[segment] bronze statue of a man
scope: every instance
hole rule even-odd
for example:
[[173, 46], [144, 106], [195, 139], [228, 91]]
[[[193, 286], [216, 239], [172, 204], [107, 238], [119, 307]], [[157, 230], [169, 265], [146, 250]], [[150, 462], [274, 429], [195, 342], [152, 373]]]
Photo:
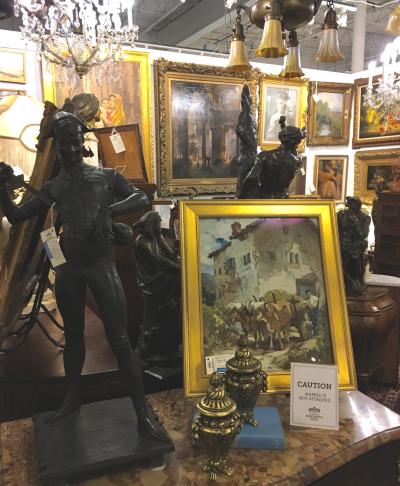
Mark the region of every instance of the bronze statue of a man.
[[67, 395], [53, 417], [53, 421], [80, 410], [79, 383], [85, 357], [84, 331], [86, 287], [90, 288], [98, 305], [109, 343], [117, 359], [119, 370], [129, 389], [137, 416], [139, 430], [162, 440], [165, 433], [146, 403], [139, 360], [128, 339], [125, 295], [116, 268], [114, 259], [112, 222], [114, 217], [147, 207], [149, 202], [145, 194], [134, 186], [115, 170], [90, 166], [83, 162], [83, 136], [89, 129], [74, 115], [61, 111], [55, 114], [49, 132], [53, 139], [61, 164], [59, 175], [42, 186], [43, 199], [32, 196], [25, 204], [18, 206], [11, 201], [7, 188], [10, 172], [9, 166], [0, 163], [0, 203], [9, 221], [13, 224], [26, 220], [49, 209], [42, 199], [54, 202], [62, 228], [60, 243], [66, 262], [56, 268], [56, 298], [58, 307], [63, 319], [65, 336], [64, 362], [67, 385]]

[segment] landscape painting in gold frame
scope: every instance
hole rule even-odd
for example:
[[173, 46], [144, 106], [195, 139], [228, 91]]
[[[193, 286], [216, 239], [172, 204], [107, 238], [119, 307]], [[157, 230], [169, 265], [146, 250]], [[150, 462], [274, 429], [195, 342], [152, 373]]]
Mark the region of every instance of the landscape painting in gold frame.
[[[386, 115], [382, 107], [375, 109], [365, 105], [368, 85], [368, 78], [355, 80], [354, 124], [353, 135], [353, 148], [364, 147], [374, 145], [394, 145], [400, 143], [400, 122], [393, 112]], [[373, 95], [380, 83], [381, 76], [375, 76], [372, 81]]]
[[393, 162], [398, 161], [400, 157], [400, 149], [382, 149], [380, 150], [358, 151], [355, 155], [354, 184], [354, 195], [360, 198], [366, 204], [371, 204], [376, 196], [375, 188], [377, 183], [381, 185], [383, 192], [388, 190], [388, 184], [392, 179], [392, 166]]
[[[307, 145], [311, 146], [326, 145], [348, 145], [349, 141], [350, 120], [353, 85], [340, 83], [314, 82], [309, 82], [308, 106]], [[316, 94], [318, 98], [316, 102], [315, 98]]]
[[[306, 127], [307, 107], [307, 80], [297, 79], [285, 80], [277, 76], [265, 76], [260, 78], [260, 88], [259, 127], [259, 143], [262, 148], [267, 150], [275, 148], [280, 145], [278, 134], [280, 130], [279, 120], [281, 116], [286, 116], [286, 126], [295, 126], [301, 128]], [[304, 151], [304, 142], [299, 147], [298, 152]]]
[[156, 110], [158, 177], [158, 194], [163, 197], [178, 195], [225, 193], [235, 193], [237, 180], [237, 161], [239, 154], [239, 144], [236, 128], [241, 108], [241, 92], [245, 83], [249, 86], [253, 101], [256, 99], [256, 69], [249, 72], [230, 72], [220, 67], [174, 62], [159, 59], [154, 64], [156, 103]]
[[290, 363], [295, 361], [338, 365], [339, 385], [342, 390], [356, 389], [355, 369], [346, 306], [334, 201], [298, 200], [263, 201], [193, 200], [180, 202], [184, 355], [184, 387], [186, 396], [196, 396], [205, 393], [211, 372], [223, 367], [227, 359], [233, 355], [240, 337], [246, 333], [254, 353], [263, 362], [263, 368], [268, 374], [268, 393], [290, 391]]
[[[116, 127], [129, 124], [139, 124], [147, 175], [150, 183], [153, 179], [152, 118], [151, 74], [149, 53], [132, 50], [124, 50], [122, 60], [112, 65], [94, 67], [76, 83], [64, 81], [65, 74], [58, 65], [50, 64], [43, 60], [43, 84], [45, 100], [53, 101], [60, 109], [67, 97], [71, 98], [75, 95], [83, 92], [92, 93], [100, 100], [99, 116], [101, 120], [96, 124], [96, 128], [109, 127]], [[100, 73], [101, 82], [97, 81]]]

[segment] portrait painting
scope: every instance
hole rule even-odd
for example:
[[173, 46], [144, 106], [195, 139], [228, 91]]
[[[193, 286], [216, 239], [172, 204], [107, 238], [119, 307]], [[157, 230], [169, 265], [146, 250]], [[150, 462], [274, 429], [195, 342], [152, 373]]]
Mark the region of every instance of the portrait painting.
[[25, 52], [17, 50], [9, 49], [0, 49], [0, 82], [17, 83], [26, 83], [25, 62]]
[[354, 192], [356, 196], [361, 198], [364, 203], [371, 204], [376, 196], [376, 191], [385, 191], [389, 190], [389, 183], [393, 180], [392, 171], [392, 164], [398, 161], [400, 157], [400, 150], [396, 149], [376, 149], [378, 150], [360, 151], [356, 152], [355, 157], [354, 184]]
[[318, 196], [323, 199], [333, 199], [337, 203], [344, 203], [346, 194], [348, 158], [347, 156], [335, 156], [316, 156], [314, 168], [314, 185]]
[[117, 127], [123, 125], [139, 124], [147, 173], [151, 181], [152, 168], [151, 125], [150, 69], [149, 54], [133, 51], [124, 51], [123, 60], [118, 62], [92, 68], [89, 73], [81, 78], [76, 77], [73, 83], [68, 79], [69, 73], [57, 65], [46, 66], [51, 73], [50, 80], [44, 72], [44, 89], [45, 99], [54, 102], [57, 107], [62, 107], [66, 98], [71, 98], [80, 93], [92, 93], [98, 98], [100, 104], [96, 124], [97, 128]]
[[[187, 224], [192, 222], [185, 217], [185, 208], [181, 211], [182, 229], [186, 234], [183, 238], [183, 271], [189, 279], [190, 290], [185, 290], [184, 313], [191, 320], [185, 324], [186, 348], [196, 362], [193, 372], [199, 379], [224, 368], [224, 362], [235, 354], [240, 337], [246, 336], [248, 344], [269, 376], [269, 387], [275, 390], [287, 383], [291, 362], [323, 364], [335, 364], [336, 330], [340, 334], [348, 332], [334, 315], [336, 310], [327, 289], [327, 265], [322, 244], [329, 230], [333, 234], [334, 213], [332, 213], [332, 227], [328, 228], [327, 221], [318, 217], [318, 207], [331, 214], [332, 204], [318, 201], [299, 200], [281, 205], [220, 201], [199, 203], [194, 207], [191, 202], [184, 202], [188, 211], [197, 213], [195, 241], [197, 250], [196, 265], [190, 267], [193, 244], [187, 241]], [[193, 302], [192, 287], [195, 281], [194, 272], [198, 272], [199, 297]], [[342, 296], [341, 281], [338, 274], [334, 281]], [[200, 323], [200, 331], [191, 327]], [[335, 245], [334, 258], [339, 255]], [[187, 385], [196, 387], [196, 383], [187, 383]], [[197, 317], [196, 304], [200, 304]], [[192, 377], [190, 368], [188, 380]], [[273, 374], [276, 380], [270, 381]], [[199, 338], [201, 343], [193, 342]]]
[[[376, 108], [367, 105], [366, 100], [368, 85], [368, 79], [359, 79], [355, 81], [355, 98], [353, 147], [361, 147], [373, 145], [388, 145], [400, 143], [400, 122], [394, 114], [386, 114], [381, 106]], [[377, 76], [373, 78], [372, 88], [374, 94], [379, 84], [379, 79]]]
[[279, 122], [282, 116], [286, 118], [285, 122], [286, 126], [295, 126], [301, 128], [306, 123], [303, 119], [305, 104], [304, 96], [305, 92], [305, 88], [301, 82], [293, 83], [278, 81], [274, 79], [270, 79], [261, 81], [261, 88], [260, 92], [261, 102], [261, 106], [259, 112], [259, 133], [260, 145], [264, 148], [278, 146], [280, 142], [278, 135], [281, 128]]
[[235, 191], [237, 174], [237, 162], [239, 154], [239, 142], [236, 132], [236, 127], [241, 107], [241, 92], [245, 83], [250, 84], [254, 97], [256, 84], [252, 79], [253, 73], [227, 73], [219, 67], [176, 63], [160, 60], [155, 63], [155, 77], [158, 100], [157, 105], [157, 117], [159, 161], [158, 191], [161, 196], [171, 196], [177, 194], [218, 193], [229, 193]]
[[350, 116], [352, 92], [352, 85], [348, 84], [334, 83], [312, 82], [309, 86], [309, 93], [308, 102], [309, 108], [307, 138], [307, 145], [347, 145], [349, 140]]

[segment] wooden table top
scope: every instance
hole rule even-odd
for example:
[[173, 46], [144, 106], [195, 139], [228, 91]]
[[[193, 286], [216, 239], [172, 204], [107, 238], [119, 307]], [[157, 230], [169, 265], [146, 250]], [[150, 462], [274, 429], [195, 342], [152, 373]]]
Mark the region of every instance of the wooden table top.
[[[286, 395], [262, 396], [260, 404], [278, 407], [285, 433], [286, 444], [285, 451], [233, 450], [229, 454], [235, 470], [233, 478], [218, 477], [217, 484], [228, 484], [258, 486], [276, 484], [283, 486], [308, 484], [364, 454], [390, 442], [400, 440], [400, 416], [357, 391], [340, 392], [340, 427], [338, 431], [327, 431], [315, 429], [291, 429], [289, 425], [289, 399]], [[199, 465], [205, 460], [202, 451], [191, 448], [190, 435], [191, 422], [196, 400], [183, 399], [183, 390], [172, 390], [149, 396], [150, 401], [166, 427], [175, 445], [176, 451], [167, 456], [167, 463], [164, 471], [151, 471], [143, 464], [139, 464], [126, 470], [79, 482], [70, 482], [69, 485], [92, 486], [195, 486], [211, 484]], [[40, 486], [35, 456], [35, 446], [31, 418], [1, 424], [2, 476], [3, 486]]]

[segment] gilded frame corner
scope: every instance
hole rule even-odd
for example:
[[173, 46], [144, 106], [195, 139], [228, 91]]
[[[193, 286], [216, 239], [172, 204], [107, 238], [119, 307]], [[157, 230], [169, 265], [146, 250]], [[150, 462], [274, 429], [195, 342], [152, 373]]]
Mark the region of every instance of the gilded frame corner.
[[[372, 146], [397, 145], [400, 141], [400, 133], [393, 135], [382, 135], [365, 138], [360, 138], [361, 110], [361, 90], [368, 85], [368, 78], [355, 79], [354, 111], [353, 118], [353, 131], [352, 148], [360, 148]], [[374, 85], [379, 82], [381, 76], [374, 76], [372, 81]]]
[[248, 84], [253, 101], [253, 107], [257, 107], [257, 82], [259, 70], [255, 69], [246, 73], [238, 73], [229, 71], [221, 67], [188, 63], [173, 62], [160, 58], [154, 62], [155, 105], [156, 109], [157, 159], [158, 163], [157, 174], [158, 194], [163, 197], [171, 197], [177, 195], [191, 195], [194, 191], [200, 194], [234, 193], [236, 189], [236, 178], [220, 179], [216, 178], [198, 179], [174, 179], [172, 172], [172, 147], [170, 130], [171, 114], [169, 109], [170, 95], [170, 81], [176, 79], [191, 81], [214, 81], [224, 83], [237, 83], [241, 85]]
[[[307, 124], [308, 128], [307, 133], [307, 145], [312, 146], [326, 145], [330, 146], [339, 145], [348, 145], [349, 141], [350, 131], [351, 107], [353, 92], [353, 84], [320, 82], [310, 82], [308, 89], [308, 107]], [[316, 117], [317, 113], [316, 106], [317, 105], [312, 96], [317, 92], [323, 92], [340, 93], [344, 95], [343, 102], [342, 122], [343, 130], [342, 136], [338, 137], [326, 136], [319, 136], [315, 134], [316, 128]]]
[[[138, 63], [140, 71], [140, 84], [141, 88], [140, 93], [141, 115], [141, 135], [147, 175], [150, 182], [154, 181], [154, 169], [152, 119], [151, 73], [150, 58], [150, 53], [126, 49], [123, 52], [123, 62], [131, 62]], [[55, 81], [55, 76], [54, 65], [51, 65], [43, 58], [43, 91], [44, 99], [52, 102], [56, 102]]]
[[348, 172], [348, 167], [349, 157], [346, 155], [342, 155], [330, 154], [328, 155], [315, 155], [314, 162], [314, 176], [313, 181], [316, 191], [316, 195], [322, 199], [324, 199], [319, 195], [318, 190], [319, 161], [322, 159], [342, 159], [344, 163], [343, 164], [343, 177], [341, 195], [341, 199], [335, 199], [335, 204], [340, 204], [345, 202], [347, 184]]
[[[346, 299], [344, 290], [335, 206], [334, 201], [329, 201], [297, 199], [296, 201], [285, 200], [275, 201], [248, 200], [244, 202], [239, 200], [231, 201], [212, 200], [180, 201], [182, 273], [183, 332], [184, 342], [184, 390], [186, 396], [198, 396], [206, 391], [208, 383], [204, 362], [201, 284], [200, 280], [199, 231], [199, 219], [210, 217], [302, 217], [319, 218], [322, 264], [329, 314], [329, 324], [334, 362], [339, 367], [339, 385], [341, 390], [356, 390], [356, 377], [351, 338], [346, 307]], [[285, 392], [290, 391], [290, 371], [268, 372], [268, 393]]]
[[367, 188], [368, 176], [368, 166], [391, 165], [393, 161], [400, 159], [400, 149], [376, 149], [378, 150], [358, 151], [355, 153], [354, 176], [354, 195], [362, 200], [366, 204], [371, 204], [376, 196], [375, 191]]
[[[269, 86], [276, 87], [288, 88], [292, 87], [299, 88], [299, 98], [296, 115], [296, 126], [301, 128], [306, 126], [307, 118], [307, 92], [308, 80], [301, 78], [285, 79], [279, 76], [267, 75], [263, 75], [259, 77], [259, 95], [258, 124], [258, 135], [260, 147], [264, 150], [276, 149], [280, 144], [279, 140], [275, 142], [264, 140], [266, 106], [265, 93], [265, 87]], [[305, 145], [304, 141], [298, 146], [298, 152], [301, 153], [305, 151]]]

